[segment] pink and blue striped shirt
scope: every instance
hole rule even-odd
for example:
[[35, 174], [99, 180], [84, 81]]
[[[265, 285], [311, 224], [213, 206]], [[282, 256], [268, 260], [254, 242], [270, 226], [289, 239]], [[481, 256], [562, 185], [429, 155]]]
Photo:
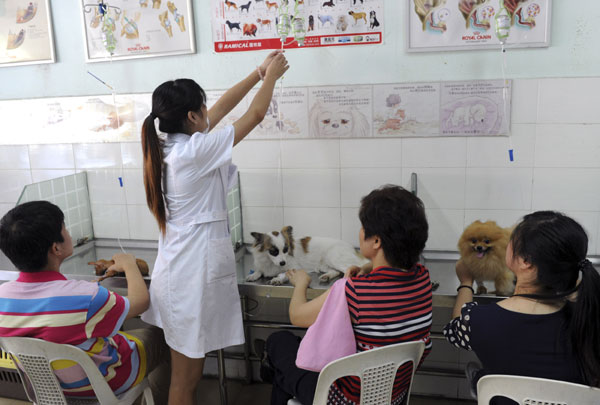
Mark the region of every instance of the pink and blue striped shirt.
[[[0, 285], [0, 336], [8, 337], [12, 336], [31, 337], [57, 343], [74, 345], [87, 352], [94, 361], [110, 386], [118, 396], [142, 380], [145, 374], [145, 353], [141, 342], [131, 336], [119, 331], [129, 310], [129, 300], [108, 290], [97, 283], [77, 280], [68, 280], [59, 272], [45, 271], [34, 273], [21, 272], [17, 280]], [[52, 365], [66, 395], [81, 397], [94, 397], [88, 380], [81, 368], [71, 361], [54, 361]]]

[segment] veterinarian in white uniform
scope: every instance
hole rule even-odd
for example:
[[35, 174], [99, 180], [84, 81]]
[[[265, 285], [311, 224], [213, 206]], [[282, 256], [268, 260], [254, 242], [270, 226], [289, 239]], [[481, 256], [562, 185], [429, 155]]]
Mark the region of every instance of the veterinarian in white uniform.
[[236, 168], [231, 163], [234, 134], [234, 126], [228, 126], [222, 130], [213, 132], [209, 135], [197, 133], [191, 136], [184, 134], [169, 134], [164, 144], [164, 196], [168, 209], [168, 215], [166, 235], [160, 234], [157, 260], [153, 271], [150, 289], [152, 299], [149, 310], [143, 315], [142, 320], [163, 328], [168, 346], [191, 358], [204, 358], [206, 352], [243, 343], [244, 339], [234, 256], [228, 225], [228, 216], [226, 204], [227, 191], [236, 181]]
[[[170, 348], [172, 373], [168, 404], [189, 405], [194, 404], [194, 391], [201, 378], [206, 352], [245, 342], [235, 268], [235, 260], [229, 233], [226, 200], [228, 190], [235, 181], [236, 169], [231, 163], [233, 146], [242, 140], [264, 118], [272, 97], [276, 82], [288, 68], [287, 61], [280, 51], [273, 51], [260, 67], [230, 89], [207, 111], [206, 95], [199, 85], [191, 79], [179, 79], [163, 83], [154, 90], [152, 97], [152, 111], [143, 124], [141, 137], [144, 162], [144, 181], [148, 206], [156, 219], [160, 230], [157, 259], [153, 270], [150, 291], [150, 307], [141, 319], [163, 328], [166, 341]], [[211, 124], [216, 126], [264, 76], [264, 81], [251, 102], [247, 112], [235, 122], [221, 130], [208, 133]], [[155, 122], [158, 117], [160, 131], [168, 134], [164, 141], [159, 137]]]

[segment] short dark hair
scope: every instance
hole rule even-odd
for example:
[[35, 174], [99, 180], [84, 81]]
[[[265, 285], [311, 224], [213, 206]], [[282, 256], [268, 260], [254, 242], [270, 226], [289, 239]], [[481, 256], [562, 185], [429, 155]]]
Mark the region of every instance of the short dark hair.
[[38, 272], [43, 270], [48, 262], [48, 252], [54, 243], [65, 242], [61, 233], [64, 220], [64, 215], [60, 208], [47, 201], [32, 201], [17, 206], [4, 215], [0, 221], [0, 249], [21, 272]]
[[367, 196], [362, 198], [359, 216], [364, 232], [364, 237], [379, 236], [386, 260], [394, 267], [405, 269], [410, 269], [418, 262], [419, 256], [423, 250], [428, 237], [428, 225], [423, 204], [420, 199], [402, 187], [393, 185], [386, 185], [370, 192]]

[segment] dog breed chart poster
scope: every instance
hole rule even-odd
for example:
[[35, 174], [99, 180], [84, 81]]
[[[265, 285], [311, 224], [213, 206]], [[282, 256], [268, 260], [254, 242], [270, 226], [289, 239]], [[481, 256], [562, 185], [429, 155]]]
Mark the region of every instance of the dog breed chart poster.
[[54, 62], [54, 56], [49, 9], [47, 0], [29, 1], [7, 0], [0, 0], [0, 52], [0, 66], [13, 66], [22, 64], [43, 63], [49, 63]]
[[183, 54], [195, 52], [193, 25], [190, 0], [114, 0], [107, 2], [104, 11], [92, 1], [81, 0], [81, 4], [87, 52], [86, 57], [88, 62], [103, 61], [110, 57], [117, 59]]
[[[495, 32], [496, 22], [495, 18], [500, 12], [500, 0], [405, 0], [409, 2], [408, 19], [408, 26], [409, 36], [408, 45], [409, 51], [442, 51], [464, 49], [498, 48], [500, 44]], [[552, 0], [504, 0], [504, 4], [510, 20], [510, 30], [506, 43], [506, 47], [549, 47]]]
[[[368, 44], [382, 43], [383, 27], [384, 0], [215, 0], [211, 0], [211, 13], [214, 48], [216, 52], [231, 52], [281, 48], [281, 38], [276, 29], [282, 15], [288, 14], [294, 28], [294, 16], [304, 19], [303, 29], [305, 36], [303, 47], [313, 47]], [[284, 45], [284, 49], [300, 47], [291, 30]]]

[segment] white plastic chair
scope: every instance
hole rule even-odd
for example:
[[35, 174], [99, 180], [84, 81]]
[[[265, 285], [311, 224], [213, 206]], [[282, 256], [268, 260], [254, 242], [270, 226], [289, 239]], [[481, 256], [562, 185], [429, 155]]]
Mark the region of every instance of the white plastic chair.
[[[412, 362], [413, 366], [407, 394], [406, 404], [408, 405], [408, 397], [412, 384], [412, 380], [425, 348], [424, 341], [415, 341], [390, 345], [354, 354], [334, 361], [326, 365], [320, 373], [318, 378], [313, 405], [326, 405], [330, 387], [338, 378], [351, 375], [359, 376], [361, 380], [361, 388], [360, 405], [382, 405], [391, 404], [393, 385], [398, 368], [407, 362]], [[288, 405], [302, 405], [299, 401], [295, 399], [288, 400]]]
[[600, 389], [578, 384], [554, 380], [530, 377], [503, 375], [488, 375], [483, 377], [479, 380], [477, 385], [478, 397], [478, 405], [489, 405], [490, 400], [495, 396], [500, 396], [509, 398], [523, 405], [596, 405], [600, 404]]
[[[17, 367], [29, 400], [35, 404], [44, 405], [48, 404], [57, 405], [97, 404], [105, 405], [131, 404], [143, 393], [146, 405], [155, 405], [147, 378], [121, 395], [116, 396], [89, 355], [82, 350], [72, 345], [51, 343], [39, 339], [20, 337], [0, 337], [0, 346], [6, 352], [10, 353], [14, 360], [18, 360], [23, 369]], [[65, 397], [59, 383], [49, 363], [56, 360], [70, 360], [76, 362], [82, 367], [90, 382], [98, 400]], [[30, 386], [25, 381], [30, 381]]]

